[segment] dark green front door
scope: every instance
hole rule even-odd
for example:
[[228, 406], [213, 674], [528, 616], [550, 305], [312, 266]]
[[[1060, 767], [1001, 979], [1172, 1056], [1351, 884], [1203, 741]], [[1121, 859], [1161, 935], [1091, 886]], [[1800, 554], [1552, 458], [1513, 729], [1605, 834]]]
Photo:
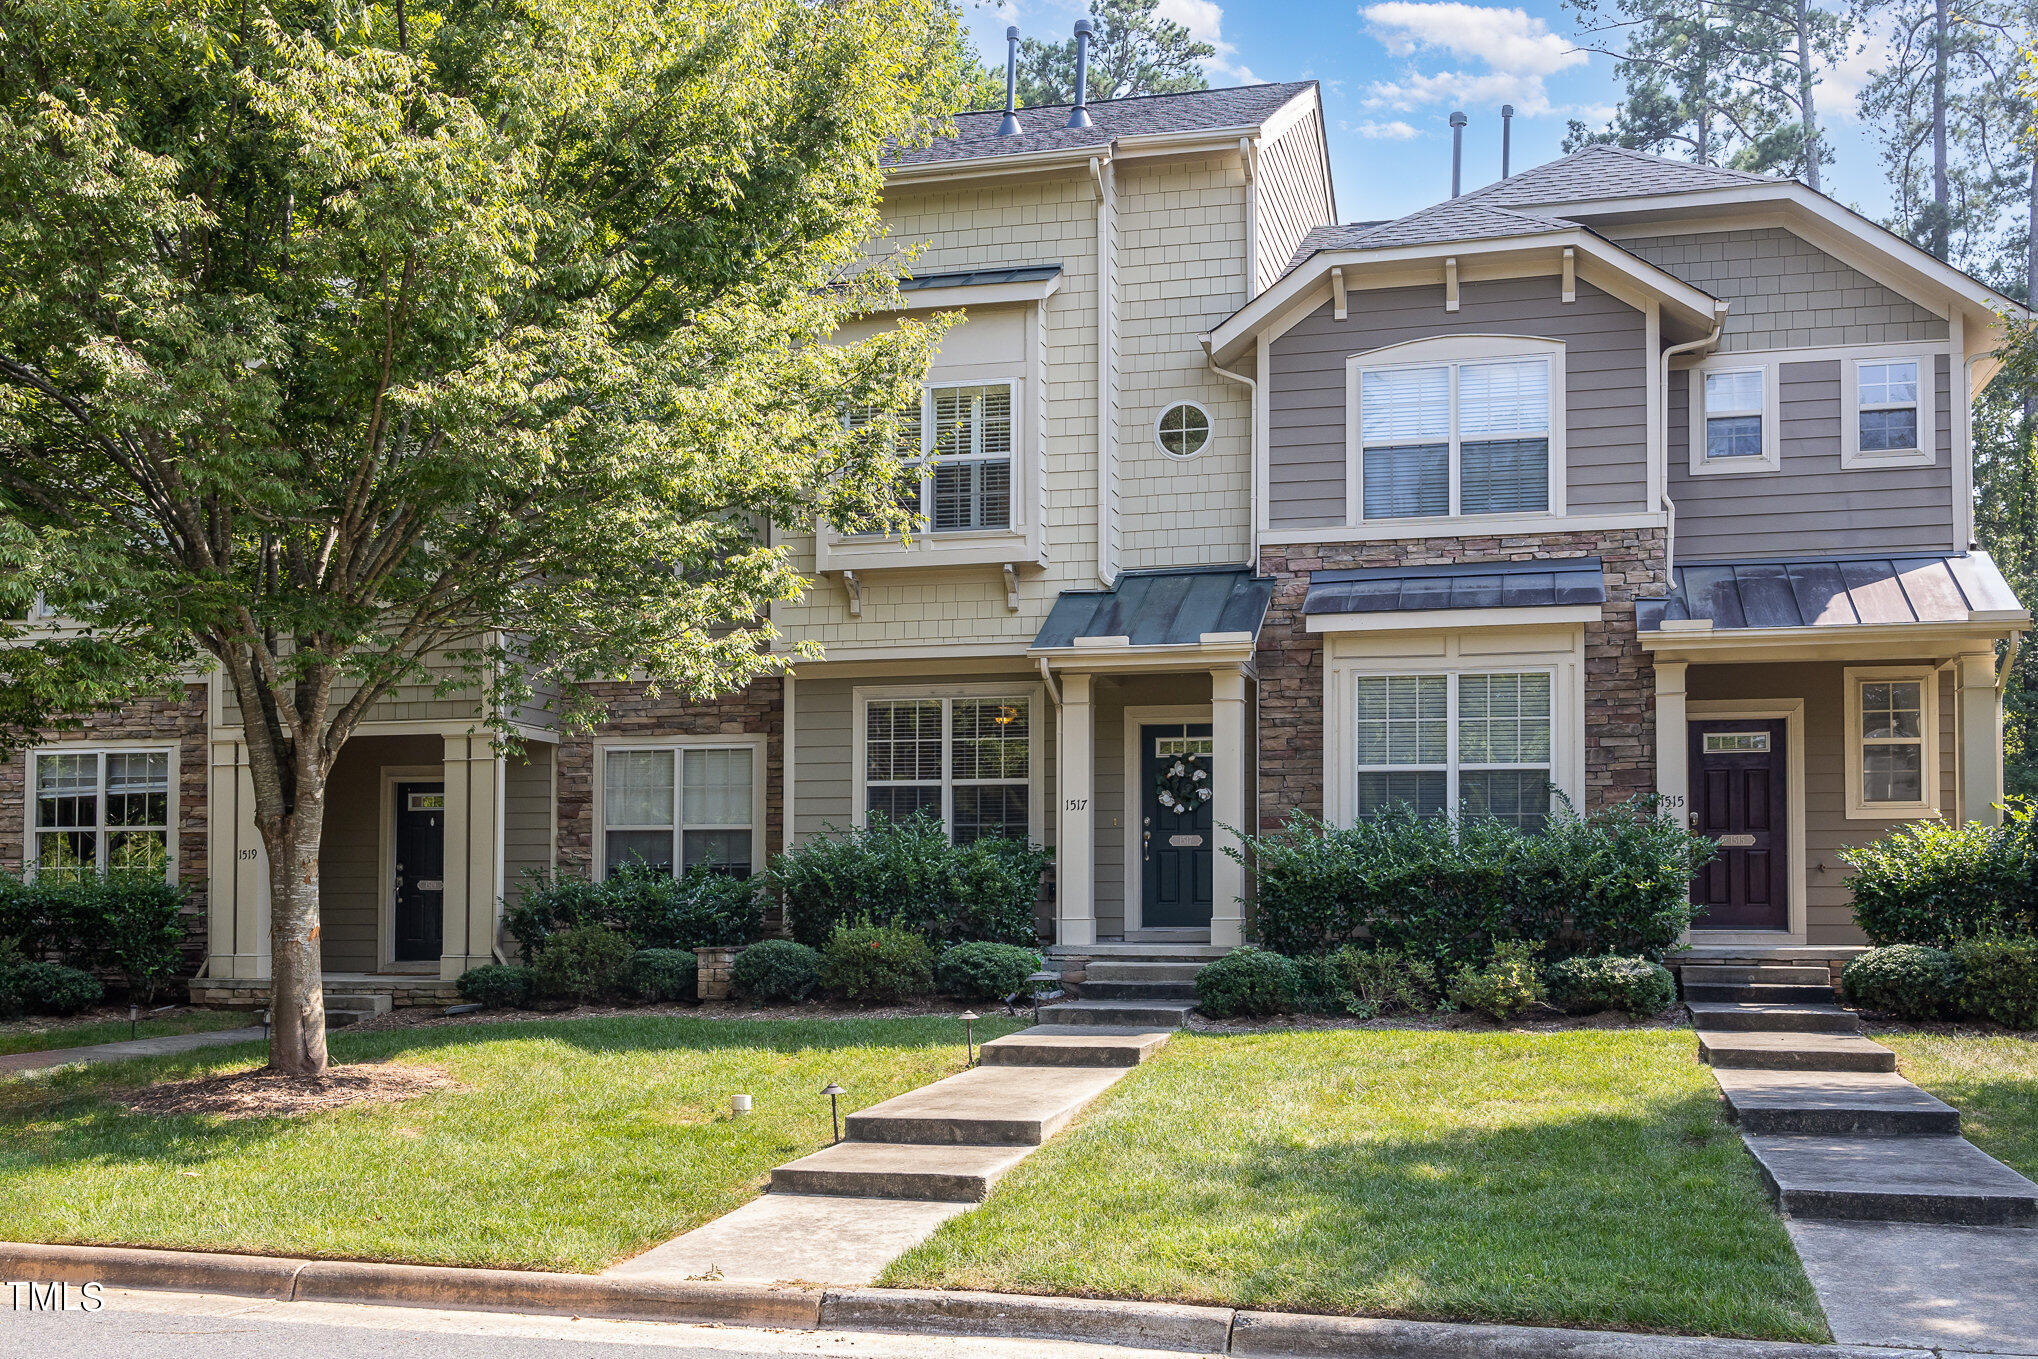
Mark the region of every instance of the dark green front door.
[[1143, 793], [1141, 826], [1142, 882], [1142, 925], [1147, 928], [1208, 928], [1212, 919], [1214, 822], [1212, 801], [1214, 770], [1210, 724], [1142, 724], [1140, 738]]

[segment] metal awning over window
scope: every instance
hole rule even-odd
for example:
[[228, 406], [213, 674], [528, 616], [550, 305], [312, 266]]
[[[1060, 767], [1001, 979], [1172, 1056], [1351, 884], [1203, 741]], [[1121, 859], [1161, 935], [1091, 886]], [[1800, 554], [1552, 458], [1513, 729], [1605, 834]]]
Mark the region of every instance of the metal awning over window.
[[1062, 591], [1032, 646], [1033, 651], [1064, 649], [1105, 639], [1128, 647], [1195, 647], [1212, 637], [1248, 640], [1257, 636], [1272, 597], [1275, 582], [1237, 567], [1192, 570], [1124, 572], [1112, 591]]
[[1606, 592], [1601, 558], [1595, 556], [1549, 560], [1475, 563], [1312, 572], [1303, 608], [1304, 616], [1363, 615], [1442, 611], [1594, 607], [1605, 604]]
[[1674, 569], [1672, 591], [1665, 597], [1637, 600], [1639, 627], [1643, 633], [2003, 622], [2012, 625], [2027, 615], [1989, 555], [1978, 551], [1956, 555], [1810, 559], [1694, 564]]

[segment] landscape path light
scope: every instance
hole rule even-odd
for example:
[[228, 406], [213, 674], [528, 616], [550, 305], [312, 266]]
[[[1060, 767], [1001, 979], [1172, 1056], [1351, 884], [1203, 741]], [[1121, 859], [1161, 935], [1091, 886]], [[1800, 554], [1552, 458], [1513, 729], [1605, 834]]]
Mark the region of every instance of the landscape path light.
[[966, 1010], [959, 1016], [965, 1025], [966, 1041], [966, 1067], [975, 1065], [973, 1041], [973, 1024], [982, 1017], [970, 1010]]
[[832, 1080], [820, 1092], [830, 1098], [831, 1106], [831, 1119], [834, 1131], [834, 1140], [837, 1144], [842, 1140], [838, 1101], [840, 1096], [847, 1092]]

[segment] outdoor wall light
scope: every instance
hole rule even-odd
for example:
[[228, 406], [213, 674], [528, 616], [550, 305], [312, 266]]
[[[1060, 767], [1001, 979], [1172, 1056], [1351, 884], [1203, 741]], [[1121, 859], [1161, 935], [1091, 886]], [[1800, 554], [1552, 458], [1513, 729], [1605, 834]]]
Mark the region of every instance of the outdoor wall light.
[[834, 1140], [837, 1144], [842, 1140], [838, 1101], [840, 1096], [847, 1092], [832, 1080], [820, 1092], [831, 1100], [831, 1118], [834, 1130]]
[[973, 1041], [973, 1023], [982, 1017], [972, 1011], [966, 1010], [959, 1017], [965, 1023], [966, 1043], [966, 1067], [975, 1065]]

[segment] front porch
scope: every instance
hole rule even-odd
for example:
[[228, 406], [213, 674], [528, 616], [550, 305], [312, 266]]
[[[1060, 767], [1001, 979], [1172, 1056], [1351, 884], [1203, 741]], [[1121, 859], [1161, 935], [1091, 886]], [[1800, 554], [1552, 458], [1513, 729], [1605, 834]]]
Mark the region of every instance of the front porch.
[[[386, 1005], [377, 1004], [375, 1009], [392, 1009], [440, 1007], [459, 1001], [456, 984], [433, 975], [412, 974], [324, 972], [321, 981], [330, 1012], [335, 1001], [354, 998], [386, 1000]], [[268, 978], [212, 978], [201, 975], [190, 982], [191, 1003], [220, 1008], [256, 1010], [266, 1008], [270, 997]]]

